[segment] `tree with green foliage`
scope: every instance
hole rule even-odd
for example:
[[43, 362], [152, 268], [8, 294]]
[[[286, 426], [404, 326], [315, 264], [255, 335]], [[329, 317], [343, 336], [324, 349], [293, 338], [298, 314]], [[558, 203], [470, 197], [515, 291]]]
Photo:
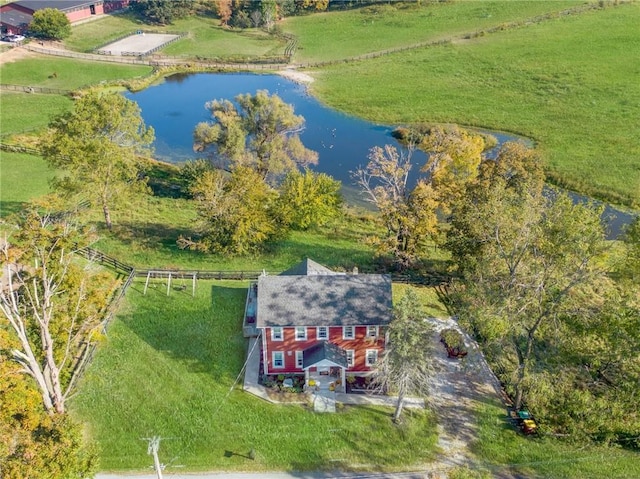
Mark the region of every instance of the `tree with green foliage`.
[[[400, 139], [408, 146], [406, 155], [390, 145], [369, 149], [368, 164], [355, 170], [352, 176], [370, 201], [378, 208], [387, 236], [372, 238], [378, 256], [391, 255], [397, 267], [403, 269], [413, 267], [424, 250], [429, 239], [435, 239], [440, 235], [442, 227], [439, 217], [447, 215], [455, 201], [463, 196], [467, 185], [473, 182], [477, 176], [485, 143], [481, 136], [472, 134], [456, 128], [433, 127], [426, 132], [409, 132]], [[424, 175], [418, 179], [416, 186], [412, 190], [408, 185], [409, 176], [412, 166], [411, 154], [417, 145], [430, 152], [429, 159], [422, 169]]]
[[498, 181], [480, 202], [477, 196], [470, 195], [467, 206], [454, 211], [456, 222], [449, 238], [465, 235], [465, 242], [449, 241], [448, 245], [459, 264], [464, 279], [457, 285], [453, 296], [455, 312], [486, 344], [496, 346], [504, 360], [503, 365], [509, 374], [508, 389], [513, 393], [515, 407], [520, 408], [532, 383], [532, 371], [536, 370], [539, 355], [545, 354], [540, 348], [547, 344], [548, 334], [569, 317], [588, 317], [601, 299], [601, 293], [609, 282], [602, 266], [602, 258], [606, 250], [605, 237], [598, 211], [586, 205], [573, 205], [568, 196], [558, 193], [552, 201], [539, 194], [520, 193]]
[[640, 276], [640, 217], [638, 217], [626, 228], [624, 238], [623, 236], [626, 252], [623, 268], [621, 268], [623, 273], [627, 275], [632, 281], [636, 281]]
[[[624, 447], [637, 447], [640, 443], [640, 412], [637, 406], [638, 386], [640, 382], [640, 308], [638, 302], [631, 291], [611, 290], [605, 296], [601, 291], [605, 288], [599, 287], [598, 296], [604, 298], [584, 314], [566, 315], [561, 322], [554, 325], [554, 329], [546, 333], [544, 339], [550, 354], [539, 356], [527, 393], [527, 401], [539, 416], [544, 417], [548, 428], [564, 434], [570, 434], [574, 439], [594, 438], [603, 442], [617, 442]], [[593, 305], [591, 298], [586, 299]]]
[[325, 224], [330, 220], [337, 217], [341, 214], [343, 201], [340, 191], [341, 186], [340, 182], [323, 173], [315, 173], [308, 169], [303, 173], [295, 169], [287, 175], [280, 186], [280, 195], [278, 201], [278, 207], [282, 210], [282, 214], [293, 229], [305, 230], [312, 226]]
[[268, 242], [283, 236], [287, 230], [287, 226], [280, 215], [276, 206], [277, 192], [267, 185], [256, 171], [248, 167], [238, 166], [229, 174], [220, 170], [206, 171], [191, 188], [191, 193], [196, 200], [200, 221], [198, 227], [198, 237], [194, 239], [185, 237], [178, 238], [179, 247], [209, 252], [234, 255], [248, 254], [257, 252]]
[[190, 0], [137, 0], [131, 3], [131, 9], [149, 22], [164, 25], [173, 23], [173, 21], [187, 16], [193, 12], [194, 2]]
[[[480, 250], [485, 244], [485, 223], [471, 219], [475, 215], [484, 215], [489, 213], [483, 209], [493, 206], [498, 209], [490, 213], [500, 215], [501, 200], [511, 204], [518, 215], [523, 215], [522, 222], [528, 214], [527, 210], [531, 208], [537, 209], [538, 213], [543, 206], [544, 199], [542, 193], [545, 178], [543, 166], [535, 151], [519, 143], [508, 142], [503, 145], [494, 159], [482, 159], [477, 176], [465, 185], [462, 194], [449, 194], [449, 215], [446, 226], [447, 230], [445, 246], [451, 253], [458, 271], [462, 273], [474, 264], [476, 256], [481, 255]], [[502, 194], [502, 199], [497, 198]]]
[[384, 148], [374, 147], [369, 151], [368, 164], [355, 170], [352, 176], [378, 210], [386, 231], [385, 236], [371, 238], [378, 256], [390, 255], [398, 267], [402, 269], [410, 267], [415, 263], [425, 241], [433, 235], [437, 223], [435, 194], [426, 180], [421, 179], [413, 190], [408, 189], [407, 183], [411, 166], [411, 148], [406, 154], [387, 144]]
[[111, 209], [125, 202], [133, 193], [146, 191], [146, 184], [141, 173], [143, 167], [139, 155], [148, 154], [154, 135], [153, 129], [145, 126], [137, 104], [118, 93], [91, 91], [76, 101], [73, 111], [60, 115], [50, 123], [50, 130], [41, 143], [44, 156], [50, 165], [66, 173], [54, 180], [54, 187], [66, 196], [88, 201], [101, 208], [107, 228], [112, 229]]
[[65, 13], [55, 8], [43, 8], [45, 9], [35, 11], [33, 15], [33, 19], [29, 26], [29, 30], [34, 36], [47, 39], [60, 40], [67, 38], [71, 35], [71, 27], [70, 22]]
[[11, 356], [21, 367], [22, 372], [32, 378], [41, 395], [43, 407], [49, 413], [65, 414], [65, 403], [73, 388], [72, 373], [87, 360], [88, 345], [99, 337], [101, 320], [109, 293], [108, 289], [114, 284], [104, 276], [94, 273], [77, 262], [73, 252], [87, 243], [88, 236], [74, 224], [67, 214], [42, 213], [32, 208], [19, 224], [14, 238], [4, 244], [2, 255], [2, 269], [5, 273], [6, 286], [0, 292], [0, 311], [2, 315], [2, 324], [15, 338], [16, 347], [11, 350]]
[[237, 105], [227, 100], [214, 100], [206, 104], [212, 115], [213, 121], [200, 123], [196, 126], [194, 136], [197, 149], [204, 150], [210, 146], [215, 147], [215, 153], [222, 162], [250, 167], [256, 171], [260, 177], [271, 183], [276, 182], [278, 178], [298, 167], [317, 163], [318, 154], [305, 148], [300, 139], [299, 134], [304, 128], [304, 118], [295, 115], [292, 106], [283, 102], [281, 98], [275, 94], [271, 95], [265, 90], [261, 90], [255, 95], [246, 94], [235, 97]]
[[388, 341], [382, 356], [375, 366], [371, 387], [386, 393], [393, 391], [397, 392], [398, 398], [393, 418], [393, 422], [399, 422], [406, 396], [410, 394], [426, 394], [429, 381], [433, 373], [433, 329], [424, 316], [417, 297], [414, 291], [408, 289], [406, 293], [394, 307], [394, 317], [388, 328]]

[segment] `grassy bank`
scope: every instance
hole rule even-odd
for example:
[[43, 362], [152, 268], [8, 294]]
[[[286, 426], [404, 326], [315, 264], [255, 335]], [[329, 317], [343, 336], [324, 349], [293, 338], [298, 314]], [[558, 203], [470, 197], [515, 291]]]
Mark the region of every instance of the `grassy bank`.
[[312, 86], [313, 91], [331, 106], [381, 123], [451, 122], [519, 133], [535, 140], [547, 162], [549, 170], [557, 181], [586, 193], [615, 202], [640, 206], [640, 145], [637, 134], [640, 129], [640, 85], [637, 81], [639, 38], [637, 34], [637, 21], [640, 17], [640, 4], [634, 3], [556, 19], [524, 28], [506, 31], [450, 45], [422, 49], [371, 60], [331, 67], [317, 73], [318, 80]]
[[533, 17], [550, 12], [556, 12], [585, 3], [581, 1], [502, 1], [474, 2], [425, 2], [421, 4], [410, 2], [395, 4], [381, 4], [353, 10], [328, 12], [320, 14], [287, 18], [282, 24], [283, 29], [296, 35], [300, 41], [295, 60], [301, 62], [333, 61], [377, 51], [447, 38], [502, 24], [510, 21]]
[[576, 447], [569, 443], [550, 438], [538, 438], [524, 437], [516, 432], [505, 420], [506, 416], [505, 409], [494, 404], [482, 405], [479, 415], [479, 439], [474, 447], [474, 451], [487, 470], [501, 470], [506, 468], [523, 477], [613, 479], [628, 479], [640, 476], [640, 454], [619, 448], [589, 446], [576, 450]]
[[[229, 257], [182, 250], [178, 248], [176, 241], [179, 235], [193, 236], [196, 214], [194, 204], [186, 200], [155, 197], [144, 197], [137, 200], [134, 207], [120, 209], [113, 213], [114, 228], [111, 233], [101, 229], [102, 239], [95, 246], [102, 251], [139, 268], [173, 268], [203, 270], [253, 270], [282, 271], [307, 256], [328, 266], [350, 269], [356, 266], [363, 270], [371, 270], [374, 266], [370, 249], [364, 242], [365, 237], [376, 227], [370, 216], [350, 215], [343, 221], [305, 232], [293, 232], [288, 239], [278, 242], [260, 256], [238, 257]], [[102, 228], [100, 217], [96, 214], [93, 219], [98, 227]]]
[[[163, 288], [150, 288], [146, 296], [141, 295], [144, 282], [135, 283], [127, 295], [127, 305], [110, 328], [108, 338], [90, 367], [72, 404], [75, 415], [88, 424], [91, 435], [100, 442], [102, 470], [147, 469], [151, 459], [147, 454], [147, 444], [139, 439], [156, 435], [169, 438], [161, 443], [160, 458], [165, 463], [174, 458], [188, 470], [319, 470], [401, 470], [414, 469], [434, 456], [435, 424], [426, 412], [409, 412], [402, 427], [392, 426], [390, 409], [345, 407], [336, 414], [317, 415], [302, 405], [274, 405], [237, 390], [229, 391], [243, 365], [246, 343], [241, 334], [241, 323], [247, 284], [240, 282], [208, 282], [200, 281], [195, 299], [188, 293], [175, 290], [167, 297]], [[245, 458], [250, 449], [255, 449], [255, 461]]]

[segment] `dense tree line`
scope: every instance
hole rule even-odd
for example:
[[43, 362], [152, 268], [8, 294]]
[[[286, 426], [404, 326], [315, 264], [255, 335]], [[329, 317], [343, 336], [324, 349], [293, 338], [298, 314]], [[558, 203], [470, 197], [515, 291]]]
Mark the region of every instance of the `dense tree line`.
[[259, 1], [249, 0], [138, 0], [131, 3], [131, 9], [143, 19], [149, 23], [164, 24], [172, 24], [175, 20], [192, 15], [213, 15], [220, 19], [220, 25], [243, 29], [248, 28], [263, 28], [271, 30], [277, 21], [286, 17], [302, 15], [334, 9], [358, 8], [379, 3], [389, 4], [389, 0], [263, 0]]
[[[589, 204], [576, 204], [565, 194], [545, 187], [543, 163], [533, 150], [520, 143], [505, 143], [494, 158], [486, 157], [487, 138], [455, 128], [431, 127], [399, 130], [397, 135], [407, 148], [402, 152], [389, 145], [371, 148], [367, 164], [354, 172], [354, 179], [378, 209], [385, 234], [372, 238], [378, 256], [389, 260], [400, 269], [420, 268], [420, 258], [427, 256], [428, 241], [451, 253], [450, 266], [456, 277], [449, 289], [449, 305], [461, 323], [478, 339], [516, 408], [529, 407], [539, 419], [543, 430], [579, 438], [591, 438], [631, 445], [640, 435], [640, 412], [634, 404], [640, 391], [640, 293], [637, 280], [640, 263], [640, 219], [627, 228], [622, 261], [617, 261], [600, 218], [603, 208]], [[413, 148], [420, 148], [430, 154], [414, 186], [408, 184]]]

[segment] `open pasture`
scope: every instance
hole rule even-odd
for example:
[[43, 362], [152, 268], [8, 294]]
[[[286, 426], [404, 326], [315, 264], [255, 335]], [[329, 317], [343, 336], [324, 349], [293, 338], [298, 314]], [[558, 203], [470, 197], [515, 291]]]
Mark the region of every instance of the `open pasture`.
[[368, 119], [387, 124], [406, 124], [426, 122], [455, 123], [517, 133], [533, 139], [547, 164], [549, 175], [555, 182], [586, 194], [617, 203], [638, 207], [640, 203], [640, 83], [638, 77], [640, 38], [637, 33], [637, 21], [640, 17], [640, 4], [633, 3], [586, 12], [442, 46], [419, 49], [364, 61], [323, 68], [312, 85], [313, 92], [331, 106]]

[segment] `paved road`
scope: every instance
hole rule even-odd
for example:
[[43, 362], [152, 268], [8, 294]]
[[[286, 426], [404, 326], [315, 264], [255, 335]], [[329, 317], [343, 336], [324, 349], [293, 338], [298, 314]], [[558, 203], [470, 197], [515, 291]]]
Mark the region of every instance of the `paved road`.
[[[297, 472], [239, 473], [212, 472], [210, 473], [171, 473], [166, 472], [162, 475], [166, 479], [219, 479], [223, 477], [230, 479], [426, 479], [430, 477], [438, 477], [425, 472], [401, 473], [382, 474], [376, 473], [351, 473]], [[96, 479], [157, 479], [156, 474], [119, 474], [101, 473], [96, 475]]]

